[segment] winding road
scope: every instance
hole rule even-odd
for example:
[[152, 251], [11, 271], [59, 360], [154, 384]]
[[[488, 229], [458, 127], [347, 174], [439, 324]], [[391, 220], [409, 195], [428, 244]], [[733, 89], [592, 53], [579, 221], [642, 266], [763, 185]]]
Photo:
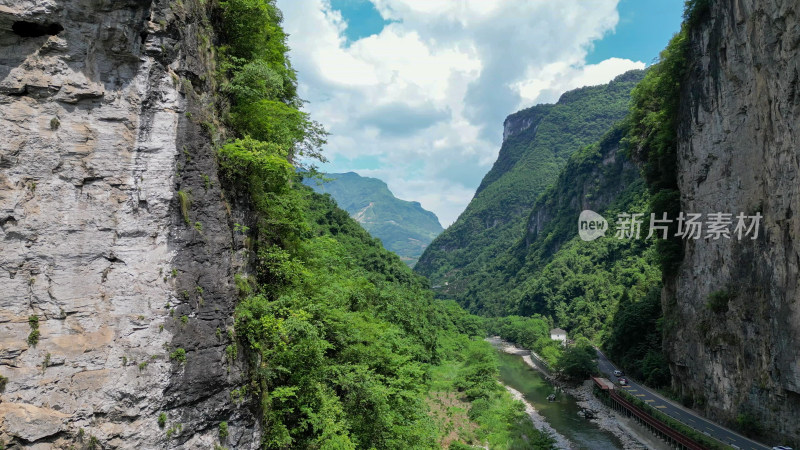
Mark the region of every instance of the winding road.
[[[683, 407], [678, 405], [625, 376], [628, 381], [628, 386], [622, 386], [627, 392], [653, 407], [696, 430], [706, 434], [722, 442], [740, 449], [755, 450], [770, 450], [771, 448], [740, 435], [726, 428], [714, 423]], [[613, 374], [616, 368], [598, 349], [598, 367], [612, 382], [617, 382], [618, 378]]]

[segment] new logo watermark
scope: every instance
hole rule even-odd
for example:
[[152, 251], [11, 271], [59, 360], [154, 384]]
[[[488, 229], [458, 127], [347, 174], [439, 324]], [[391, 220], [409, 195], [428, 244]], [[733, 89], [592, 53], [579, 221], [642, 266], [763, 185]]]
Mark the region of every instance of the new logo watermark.
[[[698, 239], [702, 238], [716, 240], [723, 238], [731, 239], [735, 237], [739, 240], [749, 237], [754, 240], [758, 237], [762, 215], [757, 211], [754, 216], [741, 213], [735, 216], [730, 213], [711, 213], [704, 215], [700, 213], [686, 213], [681, 212], [676, 219], [670, 219], [664, 212], [659, 219], [654, 212], [650, 214], [648, 232], [645, 239], [657, 238], [669, 239], [670, 227], [674, 224], [674, 237], [685, 239]], [[585, 210], [579, 215], [578, 228], [580, 238], [585, 241], [592, 241], [604, 235], [609, 228], [608, 222], [599, 214], [590, 210]], [[640, 239], [642, 235], [642, 225], [644, 221], [645, 213], [619, 213], [615, 225], [615, 238], [620, 239]]]
[[602, 236], [604, 236], [609, 227], [608, 222], [599, 214], [590, 210], [583, 210], [579, 217], [579, 235], [582, 240], [587, 241], [592, 241]]

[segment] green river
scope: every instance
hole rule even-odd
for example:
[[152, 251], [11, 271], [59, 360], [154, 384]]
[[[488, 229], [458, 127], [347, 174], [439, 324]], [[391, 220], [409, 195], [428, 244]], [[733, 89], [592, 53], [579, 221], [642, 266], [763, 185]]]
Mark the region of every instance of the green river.
[[505, 384], [521, 392], [525, 398], [549, 423], [555, 430], [564, 436], [580, 449], [600, 450], [611, 449], [623, 449], [620, 441], [610, 433], [602, 430], [579, 414], [580, 408], [573, 397], [563, 393], [558, 393], [555, 402], [548, 402], [547, 397], [554, 392], [554, 388], [544, 377], [541, 373], [529, 367], [523, 360], [521, 356], [508, 354], [499, 350], [500, 374], [500, 381]]

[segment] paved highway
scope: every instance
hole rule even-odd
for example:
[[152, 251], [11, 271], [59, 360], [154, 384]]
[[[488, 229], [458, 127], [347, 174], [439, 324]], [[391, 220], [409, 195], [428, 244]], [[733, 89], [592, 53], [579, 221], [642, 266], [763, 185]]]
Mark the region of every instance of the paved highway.
[[[722, 442], [740, 449], [755, 450], [770, 450], [771, 448], [744, 437], [730, 430], [705, 419], [695, 413], [677, 405], [658, 394], [624, 376], [628, 381], [628, 386], [621, 387], [630, 394], [653, 407], [696, 430], [711, 436]], [[616, 368], [598, 349], [598, 362], [599, 368], [613, 383], [619, 380], [612, 374]]]

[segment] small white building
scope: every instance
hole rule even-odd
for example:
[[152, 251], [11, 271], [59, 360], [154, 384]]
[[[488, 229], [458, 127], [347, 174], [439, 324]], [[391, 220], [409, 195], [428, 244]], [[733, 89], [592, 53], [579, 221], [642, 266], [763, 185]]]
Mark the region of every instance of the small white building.
[[562, 342], [566, 342], [567, 338], [567, 334], [565, 330], [559, 328], [555, 328], [550, 330], [550, 335], [552, 340], [557, 340]]

